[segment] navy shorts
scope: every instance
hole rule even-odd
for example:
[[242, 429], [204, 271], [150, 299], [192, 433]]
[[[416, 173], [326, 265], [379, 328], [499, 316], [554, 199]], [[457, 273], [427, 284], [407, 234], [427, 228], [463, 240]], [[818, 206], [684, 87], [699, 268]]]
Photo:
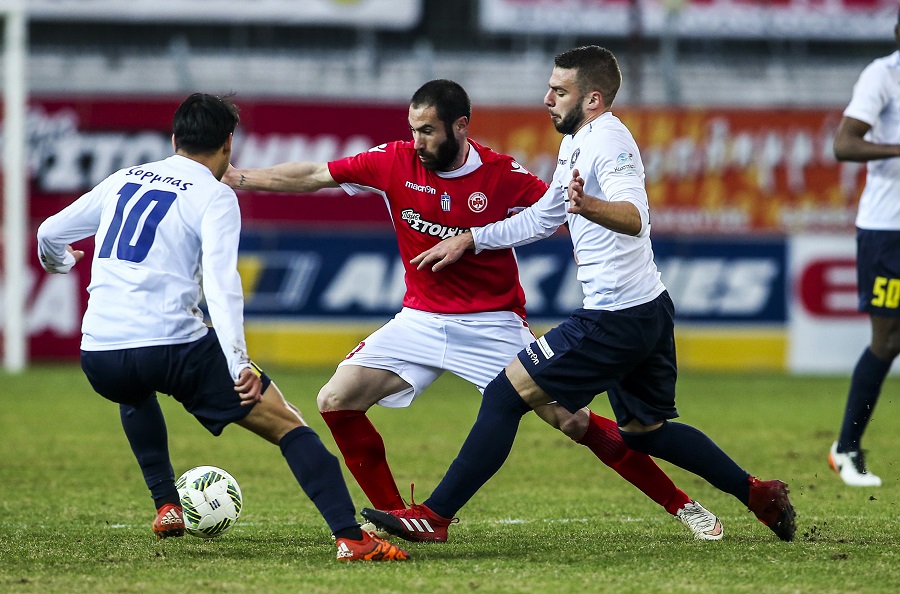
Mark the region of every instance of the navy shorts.
[[[248, 406], [242, 406], [225, 358], [214, 330], [210, 330], [203, 338], [189, 343], [106, 351], [81, 351], [82, 369], [96, 392], [111, 401], [130, 406], [138, 406], [158, 392], [171, 395], [208, 430], [214, 435], [220, 435], [226, 425], [242, 420], [253, 408]], [[272, 381], [266, 374], [254, 366], [261, 377], [263, 392]]]
[[675, 407], [675, 389], [677, 370], [674, 337], [674, 307], [667, 292], [663, 292], [659, 297], [645, 304], [618, 311], [578, 309], [566, 320], [520, 352], [518, 357], [537, 385], [566, 409], [573, 413], [591, 402], [596, 395], [607, 392], [613, 411], [620, 427], [635, 419], [646, 426], [679, 416]]
[[859, 303], [859, 310], [874, 315], [892, 317], [900, 317], [900, 231], [884, 231], [857, 229], [857, 276]]

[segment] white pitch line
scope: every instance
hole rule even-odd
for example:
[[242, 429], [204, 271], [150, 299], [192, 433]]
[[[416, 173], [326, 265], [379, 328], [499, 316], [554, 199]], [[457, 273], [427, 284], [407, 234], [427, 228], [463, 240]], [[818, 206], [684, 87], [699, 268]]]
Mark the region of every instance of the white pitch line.
[[621, 518], [561, 518], [555, 519], [549, 518], [530, 520], [531, 519], [510, 518], [495, 520], [483, 520], [468, 522], [466, 523], [481, 524], [525, 524], [537, 522], [553, 524], [556, 523], [564, 524], [571, 523], [613, 522], [627, 523], [642, 522], [653, 522], [658, 521], [662, 518], [656, 517], [652, 518], [636, 517], [623, 517]]

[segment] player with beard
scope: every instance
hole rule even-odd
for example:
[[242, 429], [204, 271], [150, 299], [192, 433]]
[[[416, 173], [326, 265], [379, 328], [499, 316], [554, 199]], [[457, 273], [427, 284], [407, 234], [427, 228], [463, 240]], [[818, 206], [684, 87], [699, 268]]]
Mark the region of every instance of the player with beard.
[[622, 437], [630, 448], [665, 460], [698, 475], [717, 488], [736, 497], [782, 540], [793, 540], [796, 524], [786, 485], [780, 481], [761, 481], [745, 471], [700, 430], [676, 422], [675, 390], [677, 371], [674, 334], [674, 308], [656, 266], [650, 239], [649, 203], [640, 152], [628, 128], [610, 111], [622, 77], [615, 56], [603, 47], [587, 46], [566, 51], [556, 57], [544, 103], [562, 139], [553, 180], [545, 195], [535, 204], [515, 216], [448, 239], [412, 259], [418, 271], [437, 277], [452, 271], [465, 258], [523, 245], [551, 235], [562, 225], [568, 225], [584, 295], [584, 305], [561, 324], [521, 350], [485, 389], [478, 417], [458, 455], [425, 504], [389, 511], [363, 509], [362, 515], [386, 531], [416, 541], [445, 541], [451, 520], [485, 482], [499, 470], [509, 454], [522, 416], [552, 403], [574, 414], [588, 406], [596, 395], [607, 392]]
[[[387, 461], [383, 439], [365, 414], [373, 404], [396, 408], [408, 406], [446, 370], [474, 384], [480, 391], [533, 337], [525, 321], [525, 295], [519, 281], [515, 255], [511, 249], [464, 255], [458, 266], [439, 276], [416, 268], [409, 260], [444, 239], [504, 218], [537, 202], [548, 186], [512, 159], [467, 138], [472, 106], [464, 89], [453, 81], [434, 79], [417, 90], [410, 101], [408, 120], [413, 140], [385, 143], [358, 155], [326, 163], [285, 163], [266, 169], [244, 170], [230, 169], [223, 180], [236, 189], [288, 192], [308, 192], [341, 186], [350, 196], [366, 190], [381, 195], [389, 209], [405, 268], [406, 291], [401, 312], [347, 355], [318, 395], [318, 406], [350, 470], [375, 508], [386, 510], [405, 507]], [[569, 411], [551, 402], [535, 409], [539, 416], [574, 440], [590, 448], [594, 454], [688, 526], [697, 539], [718, 540], [723, 535], [719, 519], [678, 489], [649, 456], [627, 449], [613, 422], [582, 408]]]

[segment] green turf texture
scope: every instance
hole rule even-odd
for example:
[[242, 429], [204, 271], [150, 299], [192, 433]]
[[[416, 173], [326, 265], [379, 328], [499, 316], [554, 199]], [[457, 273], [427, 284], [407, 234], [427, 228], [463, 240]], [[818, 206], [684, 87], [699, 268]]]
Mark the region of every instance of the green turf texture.
[[[782, 543], [737, 501], [696, 477], [662, 462], [677, 484], [723, 519], [725, 539], [713, 543], [692, 541], [687, 529], [580, 447], [530, 415], [524, 418], [510, 460], [461, 512], [447, 544], [403, 543], [413, 558], [407, 563], [338, 563], [328, 528], [295, 482], [278, 449], [236, 426], [214, 439], [170, 398], [161, 397], [176, 474], [196, 465], [217, 465], [234, 474], [244, 492], [244, 512], [234, 530], [209, 542], [189, 536], [157, 542], [150, 532], [153, 505], [119, 424], [117, 407], [94, 394], [78, 368], [70, 366], [37, 366], [21, 375], [0, 374], [0, 587], [0, 593], [140, 593], [175, 592], [284, 593], [463, 592], [617, 592], [798, 592], [835, 593], [900, 592], [900, 434], [897, 430], [899, 379], [889, 379], [865, 440], [871, 468], [885, 480], [882, 488], [847, 488], [827, 466], [827, 452], [840, 424], [848, 377], [795, 377], [767, 374], [681, 374], [678, 401], [682, 420], [703, 430], [752, 474], [787, 481], [798, 516], [797, 540]], [[415, 481], [418, 501], [424, 500], [453, 459], [475, 417], [480, 398], [473, 386], [445, 375], [410, 409], [374, 409], [369, 414], [383, 436], [402, 493]], [[269, 369], [271, 375], [334, 454], [338, 450], [315, 408], [315, 395], [331, 371]], [[369, 504], [345, 469], [357, 508]], [[594, 401], [595, 413], [610, 415], [603, 395]]]

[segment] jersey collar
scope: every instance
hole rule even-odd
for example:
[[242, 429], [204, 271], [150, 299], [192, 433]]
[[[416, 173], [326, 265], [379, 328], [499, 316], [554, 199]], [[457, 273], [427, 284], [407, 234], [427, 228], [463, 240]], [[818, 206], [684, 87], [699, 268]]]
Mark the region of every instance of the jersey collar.
[[461, 167], [452, 171], [442, 172], [441, 171], [435, 172], [439, 177], [446, 179], [452, 179], [466, 175], [474, 171], [483, 164], [482, 160], [479, 153], [471, 143], [469, 143], [469, 149], [466, 161]]

